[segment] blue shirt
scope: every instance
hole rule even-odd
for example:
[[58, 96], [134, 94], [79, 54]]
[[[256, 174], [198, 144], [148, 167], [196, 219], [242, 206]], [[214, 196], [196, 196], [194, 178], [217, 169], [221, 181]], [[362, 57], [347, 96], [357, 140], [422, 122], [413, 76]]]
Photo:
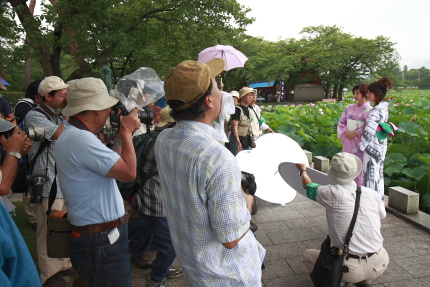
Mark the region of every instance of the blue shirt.
[[66, 205], [68, 209], [68, 217], [71, 223], [76, 226], [81, 226], [112, 221], [121, 217], [125, 214], [123, 201], [115, 180], [106, 176], [108, 172], [120, 157], [117, 153], [106, 147], [95, 135], [88, 131], [79, 129], [66, 122], [65, 123], [64, 129], [56, 144], [55, 150], [58, 174]]
[[0, 284], [2, 287], [29, 286], [42, 286], [34, 263], [26, 245], [19, 231], [8, 212], [6, 210], [4, 206], [0, 202]]
[[[211, 126], [194, 121], [179, 121], [175, 127], [164, 131], [158, 136], [155, 147], [155, 154], [170, 233], [175, 250], [186, 275], [186, 279], [189, 286], [261, 286], [261, 266], [266, 252], [249, 230], [250, 216], [240, 189], [241, 174], [237, 160], [226, 148], [214, 139], [219, 134]], [[222, 244], [239, 239], [244, 233], [245, 235], [233, 249], [226, 249]]]

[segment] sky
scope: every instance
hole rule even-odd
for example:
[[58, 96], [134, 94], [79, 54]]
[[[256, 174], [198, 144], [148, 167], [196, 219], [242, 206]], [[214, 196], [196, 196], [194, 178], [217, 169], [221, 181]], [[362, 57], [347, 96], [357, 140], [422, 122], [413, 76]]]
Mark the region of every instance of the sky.
[[340, 0], [307, 0], [303, 1], [271, 0], [236, 0], [240, 4], [253, 9], [248, 15], [255, 18], [255, 22], [247, 27], [247, 34], [256, 37], [261, 37], [269, 41], [274, 41], [291, 38], [300, 39], [299, 33], [304, 27], [321, 25], [328, 26], [338, 25], [343, 31], [357, 37], [372, 39], [380, 35], [390, 38], [390, 41], [396, 43], [395, 47], [400, 56], [400, 67], [407, 65], [409, 69], [425, 67], [430, 69], [430, 0], [362, 0], [358, 1]]

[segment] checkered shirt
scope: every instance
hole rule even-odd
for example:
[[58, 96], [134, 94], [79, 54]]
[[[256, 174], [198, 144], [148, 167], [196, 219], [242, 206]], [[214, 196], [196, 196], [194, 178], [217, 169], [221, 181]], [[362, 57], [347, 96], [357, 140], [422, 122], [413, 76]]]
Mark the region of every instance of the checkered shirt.
[[[206, 124], [194, 121], [179, 121], [175, 127], [161, 132], [156, 141], [155, 152], [163, 198], [171, 236], [174, 247], [185, 273], [188, 286], [261, 286], [261, 266], [265, 253], [264, 249], [249, 230], [250, 216], [240, 189], [241, 174], [237, 160], [226, 148], [215, 140], [217, 133], [213, 128]], [[245, 235], [233, 249], [226, 248], [221, 244], [239, 239], [244, 233]]]
[[[24, 120], [24, 126], [26, 127], [43, 126], [45, 130], [45, 138], [51, 142], [50, 146], [45, 149], [37, 158], [33, 172], [33, 175], [47, 175], [48, 179], [43, 186], [43, 197], [49, 197], [50, 190], [55, 177], [55, 140], [51, 140], [51, 138], [63, 121], [59, 115], [53, 116], [49, 116], [50, 120], [43, 114], [37, 111], [31, 110], [27, 114]], [[30, 162], [36, 154], [41, 143], [33, 140], [33, 145], [28, 154]], [[57, 198], [63, 198], [59, 182], [57, 177]], [[55, 115], [55, 110], [48, 107]], [[29, 190], [31, 193], [31, 186]]]

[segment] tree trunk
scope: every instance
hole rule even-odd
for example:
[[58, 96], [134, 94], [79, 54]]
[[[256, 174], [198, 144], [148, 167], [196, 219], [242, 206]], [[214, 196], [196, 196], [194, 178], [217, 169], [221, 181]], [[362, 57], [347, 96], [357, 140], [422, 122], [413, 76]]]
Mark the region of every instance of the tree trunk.
[[337, 97], [338, 90], [339, 88], [339, 84], [335, 84], [333, 88], [332, 94], [331, 98], [334, 99], [338, 98]]
[[342, 85], [340, 85], [338, 90], [337, 97], [337, 101], [342, 101], [343, 99], [343, 92], [344, 86]]

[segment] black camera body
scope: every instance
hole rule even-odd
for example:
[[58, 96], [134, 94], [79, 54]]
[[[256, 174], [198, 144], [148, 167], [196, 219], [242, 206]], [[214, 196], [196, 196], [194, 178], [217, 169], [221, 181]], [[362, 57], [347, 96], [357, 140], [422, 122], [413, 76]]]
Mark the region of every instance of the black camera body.
[[[122, 116], [126, 116], [130, 113], [123, 104], [119, 101], [117, 104], [112, 107], [111, 112], [111, 122], [114, 122], [119, 123], [119, 118], [117, 118], [117, 111], [121, 109], [121, 114]], [[153, 111], [143, 110], [137, 110], [138, 116], [141, 122], [142, 123], [146, 125], [151, 125], [153, 120]]]
[[30, 203], [37, 204], [41, 204], [43, 200], [43, 186], [46, 182], [48, 179], [46, 176], [42, 175], [28, 175], [26, 178], [26, 182], [28, 186], [32, 186], [32, 189], [30, 199]]

